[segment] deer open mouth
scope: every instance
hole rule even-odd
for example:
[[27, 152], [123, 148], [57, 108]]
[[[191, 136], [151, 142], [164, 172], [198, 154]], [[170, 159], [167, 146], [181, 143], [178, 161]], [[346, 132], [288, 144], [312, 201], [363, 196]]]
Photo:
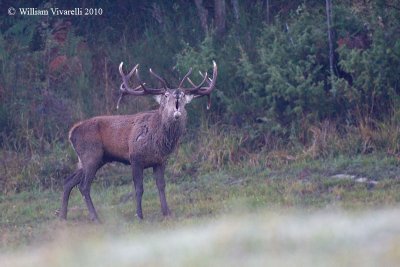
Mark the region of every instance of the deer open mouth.
[[175, 120], [178, 120], [181, 116], [181, 112], [177, 110], [176, 110], [173, 115]]

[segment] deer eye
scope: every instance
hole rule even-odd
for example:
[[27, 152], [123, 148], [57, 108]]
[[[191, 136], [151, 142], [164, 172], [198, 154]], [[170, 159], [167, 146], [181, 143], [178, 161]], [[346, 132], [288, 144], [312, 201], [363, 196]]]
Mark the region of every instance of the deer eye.
[[167, 92], [163, 95], [167, 98], [169, 95], [169, 93]]

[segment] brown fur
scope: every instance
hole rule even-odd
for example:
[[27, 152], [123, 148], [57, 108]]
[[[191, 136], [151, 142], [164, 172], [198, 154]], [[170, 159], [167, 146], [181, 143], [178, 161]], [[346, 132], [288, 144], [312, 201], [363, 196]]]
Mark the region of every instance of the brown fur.
[[[98, 221], [98, 216], [91, 199], [90, 192], [91, 184], [98, 169], [108, 162], [116, 161], [131, 165], [136, 198], [136, 213], [139, 218], [143, 218], [141, 201], [143, 193], [143, 170], [152, 166], [160, 198], [161, 210], [165, 216], [170, 214], [165, 195], [165, 184], [164, 175], [167, 158], [177, 146], [180, 136], [184, 133], [186, 124], [186, 115], [185, 105], [195, 97], [207, 96], [208, 100], [207, 109], [210, 105], [210, 94], [215, 87], [217, 74], [217, 64], [213, 60], [213, 79], [208, 78], [207, 73], [203, 75], [203, 81], [197, 86], [189, 79], [192, 69], [182, 78], [177, 89], [169, 89], [165, 80], [156, 74], [150, 68], [150, 73], [162, 84], [164, 88], [148, 88], [138, 78], [137, 65], [126, 75], [123, 71], [123, 61], [118, 68], [123, 81], [120, 87], [121, 94], [116, 107], [125, 94], [137, 96], [154, 95], [160, 106], [158, 110], [139, 113], [134, 115], [116, 116], [99, 116], [80, 122], [72, 127], [69, 133], [69, 138], [79, 158], [78, 169], [73, 173], [65, 178], [61, 209], [59, 217], [66, 220], [68, 203], [71, 190], [79, 183], [79, 189], [86, 202], [91, 220]], [[141, 86], [131, 88], [128, 81], [134, 74]], [[194, 87], [190, 88], [182, 87], [186, 80]]]
[[84, 197], [89, 211], [90, 217], [94, 222], [99, 220], [90, 196], [90, 186], [98, 169], [108, 162], [116, 161], [131, 165], [136, 196], [137, 216], [143, 218], [141, 206], [141, 200], [143, 192], [143, 170], [152, 166], [160, 196], [161, 209], [164, 215], [169, 215], [170, 213], [165, 196], [165, 189], [164, 172], [167, 158], [177, 146], [180, 136], [185, 132], [186, 118], [185, 104], [191, 100], [177, 89], [169, 90], [168, 94], [160, 96], [160, 109], [131, 115], [107, 116], [99, 116], [74, 124], [69, 133], [69, 138], [79, 158], [78, 169], [65, 179], [60, 218], [66, 219], [69, 196], [72, 188], [79, 184], [79, 189]]

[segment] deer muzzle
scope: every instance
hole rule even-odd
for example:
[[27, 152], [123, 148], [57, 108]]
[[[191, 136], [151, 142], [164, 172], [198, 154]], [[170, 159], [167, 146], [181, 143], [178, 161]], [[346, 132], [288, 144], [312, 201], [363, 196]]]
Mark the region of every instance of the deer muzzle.
[[179, 109], [179, 98], [177, 98], [176, 101], [175, 106], [175, 110], [173, 115], [175, 120], [179, 119], [181, 115], [181, 113]]
[[175, 120], [178, 120], [180, 117], [181, 116], [181, 112], [178, 110], [176, 110], [173, 115]]

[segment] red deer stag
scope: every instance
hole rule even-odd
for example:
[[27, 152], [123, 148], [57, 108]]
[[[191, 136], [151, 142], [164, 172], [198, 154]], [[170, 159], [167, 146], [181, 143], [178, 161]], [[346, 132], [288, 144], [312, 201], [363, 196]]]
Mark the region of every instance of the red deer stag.
[[[210, 94], [215, 87], [217, 75], [217, 65], [213, 60], [213, 75], [212, 79], [205, 74], [201, 83], [196, 86], [189, 78], [192, 69], [186, 74], [175, 89], [169, 88], [167, 82], [150, 69], [150, 73], [162, 84], [162, 88], [150, 88], [139, 80], [137, 64], [126, 76], [122, 69], [123, 63], [118, 67], [122, 78], [122, 83], [120, 87], [121, 93], [117, 106], [124, 95], [142, 96], [147, 95], [154, 95], [156, 100], [160, 105], [158, 109], [139, 113], [133, 115], [99, 116], [74, 124], [69, 133], [69, 139], [78, 156], [79, 161], [77, 170], [65, 178], [64, 183], [61, 210], [58, 215], [62, 219], [67, 219], [67, 208], [71, 190], [79, 184], [79, 189], [86, 203], [89, 212], [89, 216], [92, 221], [98, 222], [99, 220], [90, 195], [91, 184], [98, 169], [108, 162], [116, 161], [131, 165], [133, 178], [133, 183], [136, 195], [136, 215], [143, 220], [142, 206], [143, 184], [143, 170], [152, 166], [159, 194], [162, 214], [166, 216], [170, 214], [166, 199], [164, 173], [168, 157], [177, 145], [179, 139], [185, 130], [187, 117], [185, 106], [195, 97], [208, 96], [208, 109], [210, 104]], [[133, 75], [137, 79], [139, 86], [134, 88], [130, 87], [129, 81]], [[183, 87], [186, 80], [193, 86], [189, 88]]]

